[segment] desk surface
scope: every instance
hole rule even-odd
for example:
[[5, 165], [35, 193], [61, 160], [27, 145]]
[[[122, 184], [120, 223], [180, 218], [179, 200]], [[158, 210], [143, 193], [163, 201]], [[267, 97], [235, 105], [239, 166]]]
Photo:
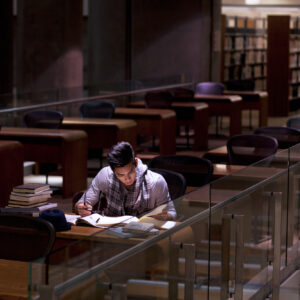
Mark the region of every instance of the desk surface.
[[171, 117], [175, 116], [175, 114], [173, 110], [165, 109], [144, 108], [144, 103], [143, 106], [141, 104], [141, 108], [136, 108], [130, 107], [126, 108], [122, 107], [116, 107], [114, 115], [117, 117], [122, 115], [123, 116], [128, 116], [128, 118], [132, 118], [136, 119], [137, 118], [158, 119], [162, 119]]
[[[227, 146], [225, 145], [223, 146], [221, 146], [210, 150], [205, 153], [206, 154], [212, 155], [215, 156], [226, 156], [228, 155]], [[277, 149], [277, 152], [285, 150], [286, 149]]]
[[80, 130], [49, 129], [39, 128], [4, 127], [3, 127], [0, 131], [0, 139], [19, 140], [24, 146], [24, 160], [35, 161], [41, 163], [59, 163], [62, 165], [63, 187], [63, 197], [71, 197], [74, 193], [86, 188], [87, 166], [87, 135], [84, 131]]
[[13, 127], [2, 127], [0, 131], [0, 136], [5, 136], [26, 137], [35, 137], [48, 138], [56, 138], [60, 137], [67, 140], [71, 140], [74, 139], [74, 136], [82, 137], [86, 137], [86, 134], [82, 131], [78, 130], [56, 129], [35, 128]]
[[63, 121], [62, 128], [82, 130], [86, 132], [88, 137], [88, 149], [94, 149], [109, 148], [114, 145], [118, 142], [123, 141], [128, 141], [132, 145], [135, 150], [136, 146], [136, 132], [137, 124], [134, 120], [128, 119], [116, 119], [94, 118], [67, 117], [66, 117]]
[[244, 91], [228, 90], [224, 90], [223, 93], [223, 95], [238, 95], [243, 97], [244, 96], [257, 97], [255, 96], [262, 97], [267, 97], [268, 95], [269, 94], [265, 91]]
[[228, 95], [209, 95], [199, 94], [195, 94], [194, 97], [194, 99], [201, 101], [208, 102], [219, 102], [221, 103], [232, 102], [230, 103], [235, 102], [242, 101], [242, 100], [241, 96], [237, 95], [232, 95], [234, 94]]
[[[208, 108], [208, 105], [206, 103], [202, 102], [186, 101], [182, 102], [182, 101], [175, 101], [171, 103], [171, 107], [172, 109], [177, 108], [189, 108], [200, 109], [204, 109]], [[145, 108], [145, 101], [141, 100], [139, 101], [137, 101], [129, 103], [129, 107], [130, 109], [135, 108], [139, 108], [139, 109], [143, 108], [146, 110], [160, 110], [158, 111], [165, 110], [171, 110], [169, 109], [159, 109], [149, 108]]]
[[65, 117], [63, 120], [63, 126], [66, 125], [78, 126], [79, 129], [82, 125], [83, 125], [87, 127], [117, 127], [121, 129], [133, 126], [133, 127], [136, 126], [136, 122], [134, 120], [128, 119], [115, 119], [95, 118], [90, 118], [70, 117]]
[[118, 237], [115, 236], [108, 233], [108, 229], [106, 228], [99, 228], [88, 226], [82, 226], [72, 225], [70, 230], [66, 231], [57, 232], [56, 235], [57, 238], [64, 239], [78, 240], [81, 239], [91, 239], [97, 241], [113, 243], [119, 242], [118, 243], [122, 242], [122, 244], [136, 244], [149, 238], [154, 237], [150, 235], [145, 238], [134, 238], [126, 239]]

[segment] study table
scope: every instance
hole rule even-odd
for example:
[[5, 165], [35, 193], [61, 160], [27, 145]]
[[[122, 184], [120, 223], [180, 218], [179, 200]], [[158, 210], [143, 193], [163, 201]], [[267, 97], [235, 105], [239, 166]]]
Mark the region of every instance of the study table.
[[132, 108], [116, 107], [114, 114], [114, 118], [120, 118], [133, 119], [137, 124], [137, 134], [149, 136], [159, 136], [159, 143], [160, 155], [175, 154], [176, 150], [176, 115], [173, 110], [161, 109]]
[[132, 145], [135, 150], [136, 146], [136, 134], [137, 124], [134, 120], [126, 119], [115, 119], [93, 118], [68, 117], [64, 117], [61, 127], [65, 129], [80, 130], [85, 131], [88, 137], [88, 149], [110, 148], [118, 142], [123, 141], [127, 141]]
[[198, 102], [204, 102], [208, 104], [209, 108], [209, 114], [212, 116], [228, 116], [230, 119], [229, 132], [230, 136], [242, 133], [242, 125], [241, 127], [242, 122], [241, 118], [242, 102], [242, 97], [235, 95], [214, 95], [194, 94], [194, 100]]
[[[260, 182], [270, 177], [275, 176], [281, 173], [286, 171], [286, 169], [276, 168], [272, 167], [250, 166], [228, 166], [220, 164], [215, 164], [219, 169], [216, 175], [215, 174], [215, 179], [223, 177], [229, 175], [225, 180], [216, 181], [195, 190], [191, 190], [191, 193], [187, 194], [184, 199], [192, 205], [198, 205], [202, 207], [208, 207], [209, 202], [211, 199], [211, 206], [225, 201], [239, 194], [242, 190]], [[226, 173], [232, 170], [232, 173]]]
[[84, 131], [74, 130], [53, 129], [33, 128], [9, 127], [2, 127], [0, 131], [0, 140], [16, 140], [23, 144], [24, 148], [24, 161], [33, 161], [43, 163], [58, 163], [62, 166], [63, 188], [62, 186], [63, 197], [69, 197], [81, 190], [86, 188], [87, 168], [87, 136]]
[[[254, 110], [258, 110], [259, 112], [259, 127], [267, 126], [268, 114], [268, 93], [264, 91], [243, 91], [225, 90], [224, 92], [223, 90], [223, 95], [237, 95], [241, 97], [242, 97], [242, 111], [243, 109]], [[251, 127], [251, 122], [250, 125]]]
[[[219, 147], [209, 150], [202, 156], [210, 160], [214, 163], [228, 163], [228, 155], [227, 146], [225, 145]], [[285, 149], [280, 149], [282, 148], [278, 149], [277, 148], [277, 152], [283, 151]]]
[[[208, 149], [208, 135], [209, 115], [209, 111], [207, 103], [185, 102], [172, 102], [170, 109], [176, 112], [176, 122], [177, 126], [191, 126], [194, 130], [194, 142], [192, 148], [196, 151], [200, 149]], [[136, 101], [131, 103], [127, 106], [134, 108], [145, 108], [145, 101]]]

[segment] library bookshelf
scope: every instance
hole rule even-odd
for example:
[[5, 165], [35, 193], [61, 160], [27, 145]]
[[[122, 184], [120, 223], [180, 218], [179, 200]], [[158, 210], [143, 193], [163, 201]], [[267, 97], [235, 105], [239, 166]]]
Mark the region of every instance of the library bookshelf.
[[253, 18], [222, 15], [223, 34], [223, 48], [221, 68], [221, 80], [227, 85], [234, 81], [249, 81], [253, 82], [253, 89], [262, 91], [266, 89], [267, 57], [266, 53], [267, 45], [267, 39], [266, 32], [267, 22], [266, 18]]

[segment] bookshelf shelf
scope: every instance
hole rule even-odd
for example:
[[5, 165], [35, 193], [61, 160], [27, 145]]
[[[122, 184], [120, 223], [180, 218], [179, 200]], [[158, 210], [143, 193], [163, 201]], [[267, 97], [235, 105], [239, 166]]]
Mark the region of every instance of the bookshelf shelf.
[[266, 26], [266, 18], [252, 18], [233, 16], [227, 16], [223, 15], [222, 17], [223, 29], [223, 40], [224, 47], [222, 55], [221, 74], [221, 79], [225, 84], [231, 81], [242, 80], [249, 80], [254, 82], [255, 90], [266, 90], [266, 81], [267, 59], [266, 51], [267, 47]]

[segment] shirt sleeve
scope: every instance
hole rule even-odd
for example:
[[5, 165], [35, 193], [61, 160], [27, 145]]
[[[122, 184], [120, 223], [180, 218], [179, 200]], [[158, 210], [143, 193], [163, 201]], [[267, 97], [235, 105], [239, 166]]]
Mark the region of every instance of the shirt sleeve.
[[81, 202], [85, 202], [90, 205], [93, 206], [99, 201], [99, 195], [100, 191], [105, 192], [107, 189], [107, 185], [108, 181], [107, 178], [108, 174], [106, 168], [101, 169], [99, 172], [93, 180], [90, 186], [76, 204], [77, 205]]
[[171, 200], [167, 184], [163, 176], [159, 175], [155, 183], [154, 184], [151, 197], [151, 201], [154, 201], [154, 207], [167, 203], [167, 211], [172, 217], [174, 220], [176, 217], [176, 212], [173, 201]]

